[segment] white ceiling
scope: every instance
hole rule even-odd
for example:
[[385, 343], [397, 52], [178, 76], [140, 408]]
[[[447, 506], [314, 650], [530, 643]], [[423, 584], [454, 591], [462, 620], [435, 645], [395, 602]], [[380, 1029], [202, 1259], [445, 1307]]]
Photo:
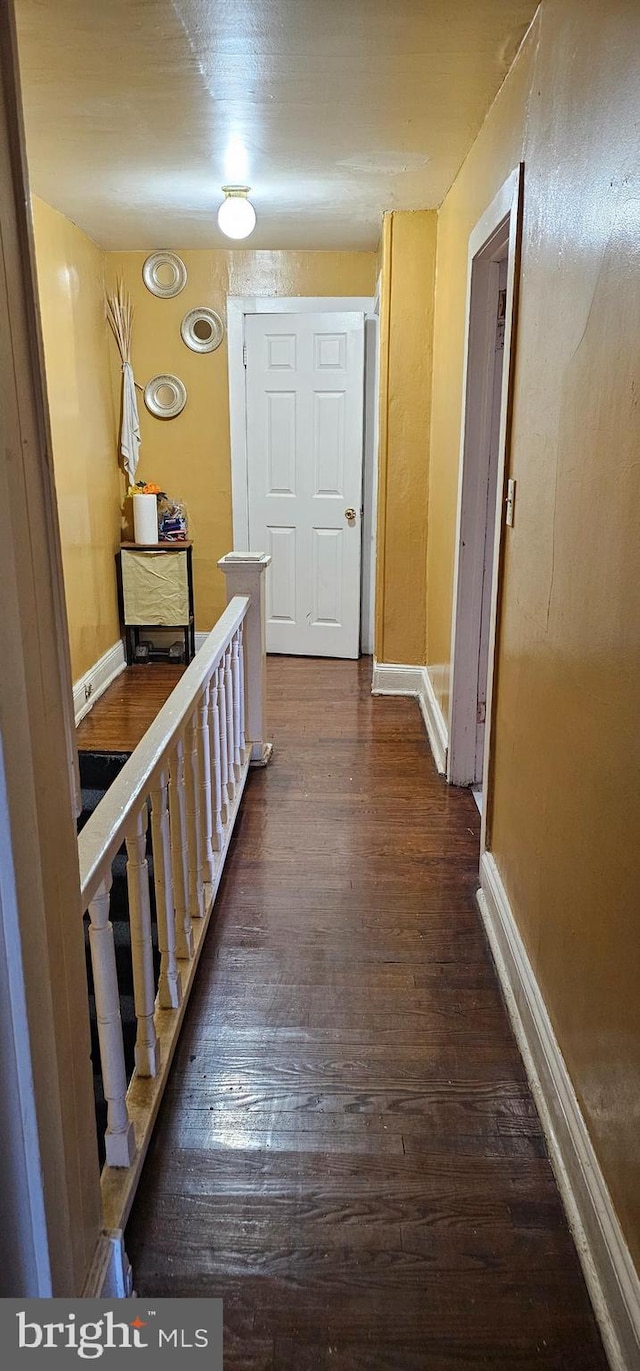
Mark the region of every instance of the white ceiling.
[[384, 209], [434, 207], [442, 201], [506, 73], [536, 7], [536, 0], [16, 0], [28, 151], [33, 189], [107, 248], [207, 247], [229, 245], [214, 223], [222, 183], [250, 183], [259, 223], [247, 246], [258, 248], [375, 248]]

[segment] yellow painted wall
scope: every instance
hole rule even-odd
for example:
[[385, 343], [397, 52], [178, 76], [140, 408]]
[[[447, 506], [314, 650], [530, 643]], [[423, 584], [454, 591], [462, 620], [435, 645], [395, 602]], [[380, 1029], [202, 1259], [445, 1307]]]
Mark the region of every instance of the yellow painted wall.
[[640, 540], [637, 529], [640, 506], [640, 154], [638, 149], [640, 8], [629, 0], [544, 0], [538, 21], [442, 208], [439, 221], [428, 567], [428, 661], [448, 666], [461, 402], [467, 241], [475, 222], [521, 156], [525, 163], [524, 228], [511, 465], [517, 483], [516, 524], [505, 536], [504, 588], [499, 640], [491, 844], [632, 1252], [640, 1260], [640, 1154], [638, 1124], [640, 1089], [639, 899], [640, 767]]
[[79, 679], [120, 636], [117, 605], [114, 554], [120, 541], [119, 488], [116, 422], [113, 405], [108, 334], [104, 314], [104, 252], [64, 216], [34, 196], [33, 213], [37, 269], [63, 560], [73, 680]]
[[[213, 353], [197, 354], [188, 349], [180, 337], [180, 323], [186, 311], [200, 305], [214, 308], [226, 319], [226, 296], [355, 296], [374, 295], [377, 259], [374, 252], [276, 252], [237, 250], [177, 250], [187, 266], [188, 280], [183, 292], [173, 299], [159, 299], [148, 292], [142, 281], [143, 252], [108, 252], [107, 273], [112, 285], [121, 276], [135, 306], [133, 360], [136, 380], [143, 384], [160, 371], [178, 375], [186, 385], [189, 399], [183, 413], [172, 420], [158, 420], [147, 412], [140, 398], [142, 442], [139, 477], [156, 482], [172, 496], [186, 500], [194, 544], [194, 589], [197, 629], [203, 631], [210, 629], [225, 605], [224, 579], [217, 569], [217, 560], [232, 548], [231, 488], [227, 340]], [[114, 353], [114, 385], [119, 381]]]
[[426, 583], [427, 521], [434, 289], [437, 216], [434, 211], [402, 211], [384, 215], [381, 251], [379, 458], [375, 657], [380, 661], [422, 665], [426, 660]]

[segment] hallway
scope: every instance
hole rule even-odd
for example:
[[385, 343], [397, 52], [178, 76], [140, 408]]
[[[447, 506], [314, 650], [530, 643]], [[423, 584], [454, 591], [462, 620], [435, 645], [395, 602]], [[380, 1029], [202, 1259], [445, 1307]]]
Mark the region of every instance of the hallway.
[[269, 733], [275, 744], [271, 767], [252, 772], [158, 1124], [125, 1238], [139, 1295], [221, 1295], [225, 1302], [225, 1371], [422, 1370], [469, 1367], [601, 1368], [606, 1362], [546, 1153], [542, 1132], [503, 1006], [475, 906], [479, 819], [471, 793], [448, 789], [436, 774], [416, 702], [370, 697], [371, 663], [269, 658]]

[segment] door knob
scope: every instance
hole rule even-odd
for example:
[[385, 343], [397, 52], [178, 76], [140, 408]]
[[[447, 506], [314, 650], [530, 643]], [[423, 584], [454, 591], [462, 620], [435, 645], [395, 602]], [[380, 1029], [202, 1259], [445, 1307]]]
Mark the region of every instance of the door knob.
[[351, 524], [355, 523], [356, 517], [356, 509], [350, 507], [345, 510], [345, 519]]

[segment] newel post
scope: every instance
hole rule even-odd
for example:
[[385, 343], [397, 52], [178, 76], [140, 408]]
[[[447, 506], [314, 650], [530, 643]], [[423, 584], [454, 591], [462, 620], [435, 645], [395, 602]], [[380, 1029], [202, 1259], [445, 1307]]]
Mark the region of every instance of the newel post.
[[271, 757], [272, 745], [266, 741], [266, 639], [265, 572], [271, 561], [270, 555], [239, 552], [233, 552], [220, 559], [218, 566], [226, 577], [227, 603], [236, 595], [250, 596], [251, 601], [243, 626], [243, 640], [245, 679], [246, 738], [251, 764], [266, 765]]

